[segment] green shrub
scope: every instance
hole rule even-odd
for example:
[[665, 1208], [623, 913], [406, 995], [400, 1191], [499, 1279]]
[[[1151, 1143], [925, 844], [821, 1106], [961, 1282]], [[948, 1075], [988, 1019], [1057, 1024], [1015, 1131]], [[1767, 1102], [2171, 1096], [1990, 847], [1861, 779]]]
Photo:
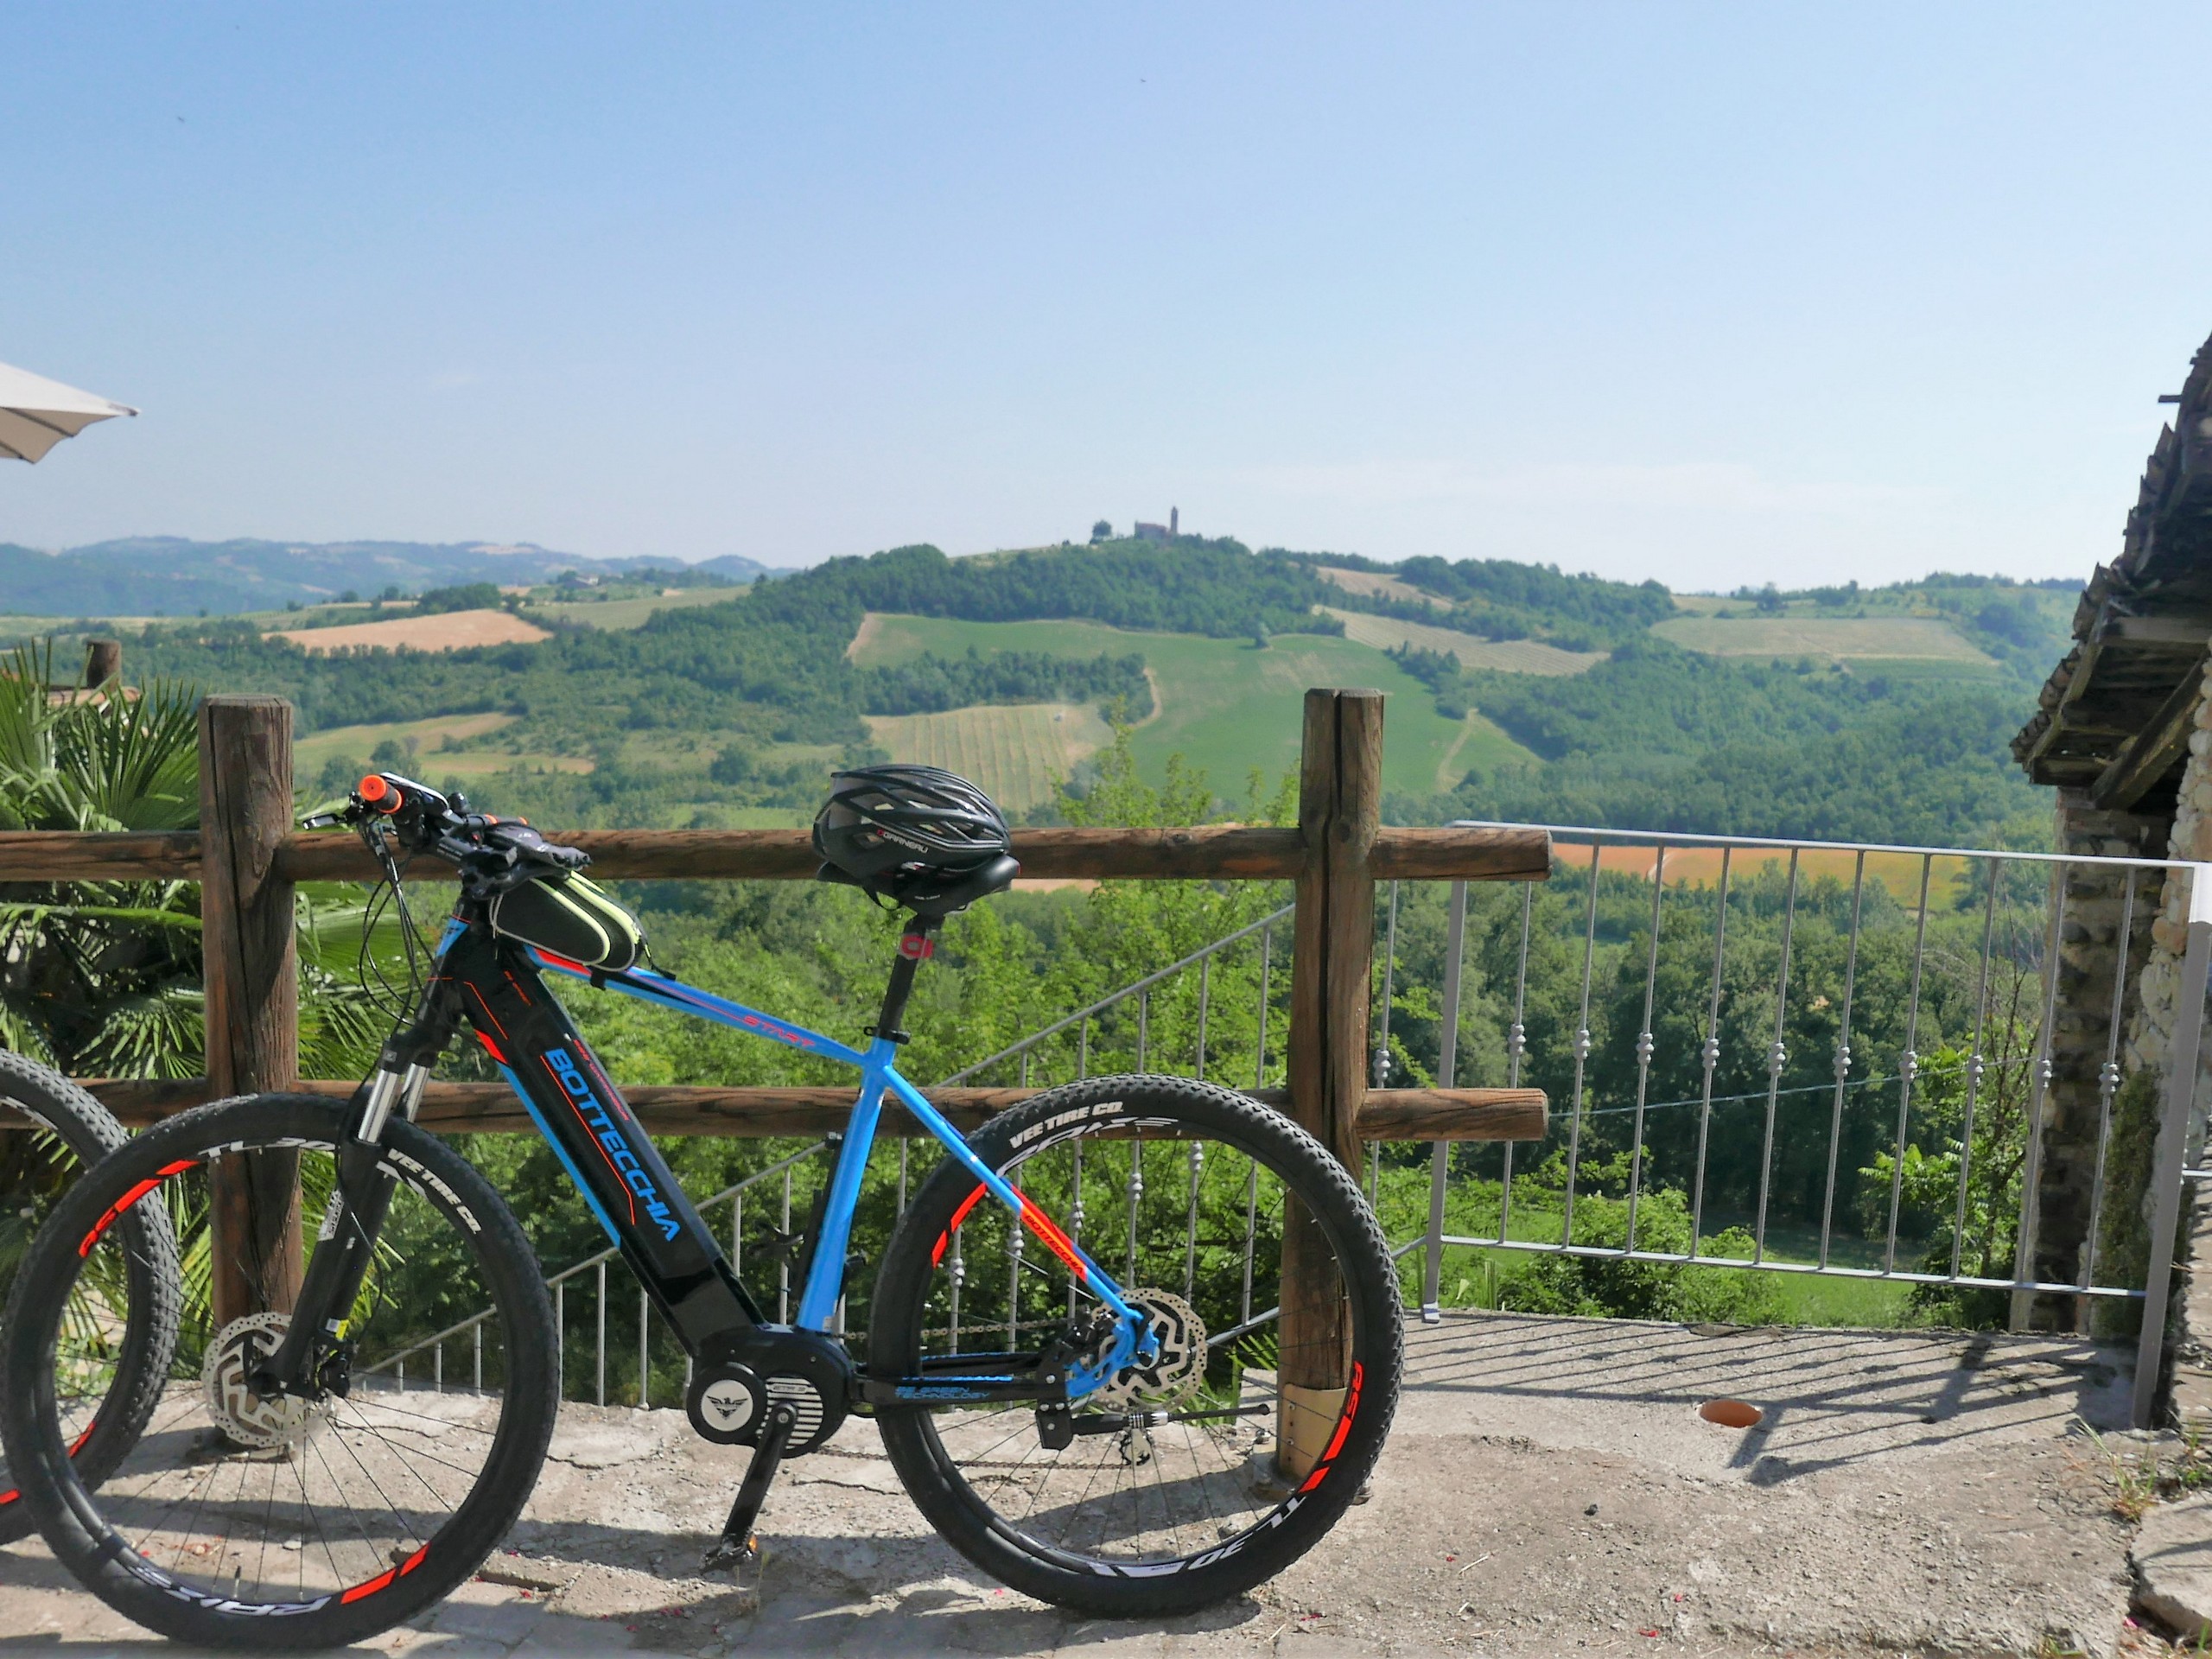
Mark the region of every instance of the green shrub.
[[[1516, 1312], [1702, 1323], [1761, 1324], [1777, 1322], [1783, 1313], [1776, 1287], [1768, 1275], [1754, 1272], [1612, 1257], [1564, 1255], [1538, 1257], [1500, 1282], [1497, 1306]], [[1671, 1188], [1642, 1192], [1635, 1205], [1636, 1249], [1666, 1254], [1688, 1254], [1691, 1235], [1691, 1213], [1683, 1194]], [[1576, 1246], [1620, 1248], [1628, 1243], [1629, 1200], [1582, 1192], [1575, 1199], [1572, 1238]], [[1706, 1254], [1748, 1257], [1754, 1241], [1739, 1228], [1706, 1236], [1701, 1247]]]

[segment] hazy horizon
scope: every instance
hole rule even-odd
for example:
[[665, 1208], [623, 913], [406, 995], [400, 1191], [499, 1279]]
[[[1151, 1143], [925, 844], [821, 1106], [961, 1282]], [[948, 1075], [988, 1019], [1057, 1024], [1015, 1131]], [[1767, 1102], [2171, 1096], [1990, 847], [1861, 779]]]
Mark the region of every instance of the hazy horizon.
[[[306, 547], [356, 544], [433, 545], [464, 548], [496, 556], [506, 550], [531, 551], [589, 561], [664, 556], [670, 565], [696, 565], [719, 556], [753, 557], [749, 555], [702, 554], [693, 556], [590, 553], [575, 548], [556, 547], [519, 540], [455, 537], [432, 543], [416, 538], [373, 536], [356, 536], [319, 538], [257, 536], [183, 537], [156, 532], [142, 532], [55, 548], [18, 543], [34, 552], [59, 557], [106, 545], [141, 541], [187, 541], [198, 547], [245, 542]], [[1887, 582], [1859, 584], [1870, 588], [1910, 582], [1942, 574], [1986, 576], [2026, 585], [2040, 582], [2075, 581], [2073, 576], [2031, 577], [2007, 571], [1958, 571], [1941, 566], [1891, 579]], [[939, 547], [948, 556], [957, 559], [1084, 543], [1088, 537], [1072, 537], [962, 550]], [[912, 538], [882, 548], [833, 551], [803, 563], [779, 565], [759, 560], [769, 571], [795, 571], [810, 568], [830, 558], [846, 556], [867, 557], [898, 546], [933, 545], [924, 538]], [[1691, 588], [1665, 582], [1669, 592], [1691, 596], [1731, 596], [1744, 586]], [[1306, 555], [1328, 554], [1371, 558], [1358, 550], [1282, 546], [1281, 550]], [[1818, 581], [1775, 583], [1786, 592], [1839, 584]], [[1552, 561], [1521, 561], [1547, 563], [1573, 575], [1599, 575]], [[1229, 531], [1215, 533], [1241, 541], [1257, 552], [1281, 545], [1269, 543], [1265, 549]], [[1127, 537], [1137, 521], [1131, 519], [1115, 524], [1117, 535]], [[1630, 575], [1609, 578], [1635, 582], [1662, 577]]]

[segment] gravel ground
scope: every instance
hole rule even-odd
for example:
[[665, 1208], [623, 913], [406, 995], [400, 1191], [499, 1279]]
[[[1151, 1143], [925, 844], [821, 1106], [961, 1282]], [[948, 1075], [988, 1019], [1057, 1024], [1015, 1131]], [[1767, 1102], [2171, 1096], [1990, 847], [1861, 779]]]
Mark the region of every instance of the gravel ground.
[[[1467, 1314], [1409, 1332], [1410, 1385], [1372, 1495], [1313, 1555], [1252, 1597], [1164, 1629], [1074, 1620], [986, 1581], [920, 1525], [864, 1421], [850, 1422], [825, 1451], [788, 1465], [762, 1522], [767, 1554], [756, 1586], [692, 1576], [742, 1469], [743, 1454], [696, 1443], [677, 1414], [569, 1407], [529, 1515], [482, 1577], [416, 1628], [393, 1632], [376, 1649], [456, 1659], [627, 1649], [674, 1654], [1229, 1655], [1269, 1651], [1296, 1656], [1678, 1652], [1713, 1655], [2143, 1653], [2163, 1645], [2126, 1628], [2129, 1529], [2113, 1515], [2110, 1460], [2082, 1431], [2124, 1421], [2126, 1357], [2086, 1344], [2027, 1338], [1752, 1331]], [[105, 1655], [130, 1650], [142, 1635], [67, 1583], [36, 1542], [0, 1554], [0, 1651]], [[1731, 1431], [1699, 1420], [1698, 1405], [1723, 1395], [1761, 1406], [1760, 1427]]]

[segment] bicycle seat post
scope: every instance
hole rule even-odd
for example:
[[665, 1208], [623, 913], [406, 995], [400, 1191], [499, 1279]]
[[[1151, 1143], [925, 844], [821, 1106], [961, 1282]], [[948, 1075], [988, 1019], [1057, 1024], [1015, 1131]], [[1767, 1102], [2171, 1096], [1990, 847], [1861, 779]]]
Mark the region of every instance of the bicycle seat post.
[[878, 1020], [868, 1031], [869, 1035], [895, 1044], [904, 1044], [908, 1035], [900, 1026], [919, 963], [934, 954], [935, 932], [943, 918], [918, 913], [910, 916], [902, 932]]

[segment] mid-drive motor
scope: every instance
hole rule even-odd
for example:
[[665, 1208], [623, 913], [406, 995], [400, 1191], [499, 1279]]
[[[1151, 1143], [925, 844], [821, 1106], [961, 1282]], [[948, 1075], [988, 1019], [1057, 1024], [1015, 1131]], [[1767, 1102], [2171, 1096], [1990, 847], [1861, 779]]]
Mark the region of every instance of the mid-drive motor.
[[766, 1409], [766, 1395], [759, 1377], [749, 1367], [733, 1362], [697, 1368], [687, 1396], [687, 1408], [693, 1427], [703, 1438], [718, 1445], [749, 1444]]

